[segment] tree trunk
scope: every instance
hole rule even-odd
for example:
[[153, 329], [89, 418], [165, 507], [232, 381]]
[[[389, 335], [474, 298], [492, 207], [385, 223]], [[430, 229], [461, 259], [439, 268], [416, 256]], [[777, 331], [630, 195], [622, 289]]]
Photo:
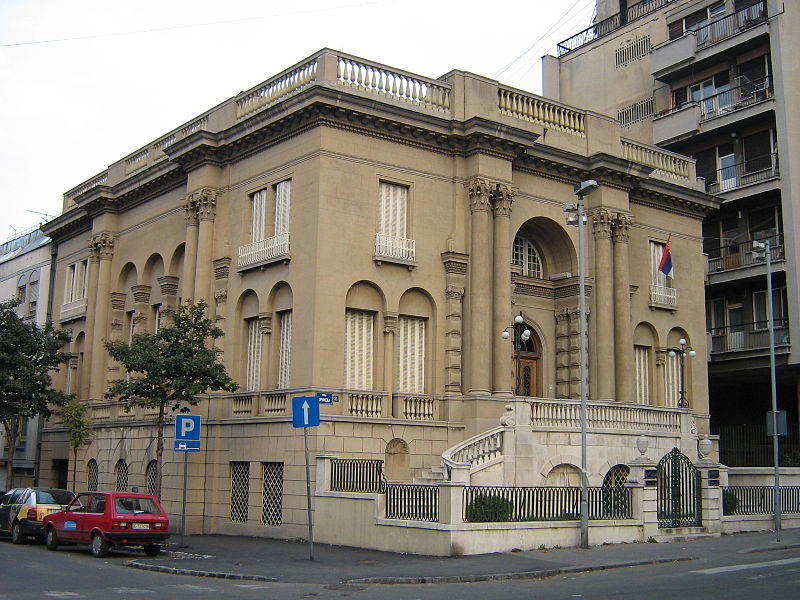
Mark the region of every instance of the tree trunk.
[[72, 474], [73, 472], [72, 481], [72, 491], [75, 491], [77, 489], [76, 485], [76, 481], [77, 459], [78, 449], [74, 447], [73, 452], [73, 457]]
[[161, 501], [162, 479], [163, 440], [164, 418], [165, 407], [163, 402], [159, 407], [159, 413], [157, 419], [157, 454], [156, 458], [157, 462], [156, 469], [157, 474], [156, 481], [156, 497]]
[[13, 467], [17, 441], [19, 437], [21, 419], [17, 416], [13, 416], [8, 419], [8, 421], [4, 421], [4, 425], [8, 447], [6, 485], [7, 490], [14, 488], [14, 472]]

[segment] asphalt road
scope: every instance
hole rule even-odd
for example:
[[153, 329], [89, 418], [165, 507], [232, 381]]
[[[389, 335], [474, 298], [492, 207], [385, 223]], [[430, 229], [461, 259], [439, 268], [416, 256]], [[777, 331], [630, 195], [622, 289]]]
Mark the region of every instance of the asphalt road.
[[541, 580], [496, 581], [483, 583], [404, 585], [333, 585], [236, 581], [180, 576], [136, 570], [123, 566], [123, 562], [131, 558], [131, 554], [115, 553], [105, 559], [94, 559], [86, 549], [64, 548], [52, 553], [38, 545], [13, 546], [6, 540], [0, 540], [0, 600], [65, 599], [166, 599], [170, 600], [237, 599], [281, 600], [308, 598], [319, 600], [350, 598], [369, 600], [440, 600], [454, 598], [461, 600], [530, 600], [609, 599], [706, 600], [723, 598], [727, 600], [789, 600], [800, 597], [800, 549], [791, 549], [747, 554], [722, 552], [690, 561], [567, 575]]

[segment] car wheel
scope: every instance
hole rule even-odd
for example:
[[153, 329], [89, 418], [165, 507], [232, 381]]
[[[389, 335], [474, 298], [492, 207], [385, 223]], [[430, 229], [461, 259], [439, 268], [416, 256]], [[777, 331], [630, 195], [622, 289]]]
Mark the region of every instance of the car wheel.
[[11, 533], [11, 540], [13, 544], [23, 544], [27, 542], [26, 537], [23, 533], [19, 521], [15, 521], [12, 526]]
[[53, 527], [49, 527], [46, 532], [45, 540], [46, 548], [51, 551], [57, 549], [59, 545], [59, 541], [55, 530]]
[[110, 549], [110, 544], [98, 531], [92, 534], [91, 543], [91, 552], [94, 557], [101, 558], [107, 556]]
[[161, 546], [153, 544], [154, 545], [145, 545], [143, 548], [145, 555], [149, 557], [154, 557], [160, 554], [161, 550]]

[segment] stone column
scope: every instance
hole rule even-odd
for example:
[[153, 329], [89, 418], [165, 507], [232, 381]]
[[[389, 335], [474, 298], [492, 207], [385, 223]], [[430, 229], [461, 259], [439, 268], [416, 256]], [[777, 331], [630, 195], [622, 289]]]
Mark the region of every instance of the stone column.
[[397, 329], [399, 314], [396, 312], [384, 311], [384, 324], [383, 328], [384, 336], [383, 359], [383, 387], [387, 395], [387, 401], [391, 411], [391, 416], [396, 417], [402, 417], [402, 406], [397, 406], [394, 400], [393, 394], [395, 390], [395, 374], [394, 370], [395, 360], [395, 336]]
[[614, 397], [615, 389], [614, 344], [614, 315], [607, 309], [613, 306], [613, 288], [611, 235], [612, 223], [612, 215], [608, 210], [600, 208], [592, 211], [591, 216], [594, 237], [595, 259], [594, 272], [595, 276], [593, 305], [598, 316], [595, 320], [591, 329], [594, 334], [589, 343], [589, 350], [596, 366], [592, 388], [594, 400], [609, 400]]
[[213, 239], [213, 225], [216, 214], [217, 191], [210, 188], [204, 188], [192, 194], [192, 200], [197, 208], [199, 223], [196, 278], [194, 292], [194, 297], [196, 301], [204, 299], [209, 303], [213, 293], [211, 288]]
[[493, 348], [492, 375], [492, 394], [500, 396], [511, 396], [514, 392], [512, 382], [509, 376], [512, 371], [512, 356], [510, 352], [508, 340], [503, 339], [499, 334], [510, 324], [511, 304], [511, 240], [510, 221], [511, 207], [516, 190], [508, 185], [497, 184], [492, 192], [492, 207], [494, 215], [493, 264], [493, 320], [492, 343]]
[[171, 325], [173, 321], [174, 313], [177, 302], [177, 298], [179, 282], [179, 278], [175, 276], [166, 275], [158, 278], [157, 281], [159, 285], [162, 297], [161, 317], [162, 321], [159, 327]]
[[150, 285], [133, 285], [131, 291], [133, 296], [135, 313], [133, 317], [133, 325], [132, 330], [134, 334], [144, 333], [149, 331], [148, 323], [149, 319], [148, 317], [150, 310], [150, 298], [152, 289]]
[[106, 391], [106, 376], [107, 352], [104, 346], [104, 342], [107, 338], [107, 330], [109, 318], [111, 261], [114, 253], [115, 236], [106, 232], [92, 236], [89, 247], [91, 262], [97, 266], [98, 272], [95, 297], [92, 299], [95, 309], [93, 321], [91, 342], [92, 351], [90, 373], [89, 398], [94, 399], [101, 399]]
[[469, 301], [469, 330], [470, 334], [469, 359], [469, 394], [479, 395], [490, 394], [493, 339], [492, 324], [492, 228], [491, 217], [490, 184], [488, 180], [476, 177], [469, 182], [468, 187], [471, 216], [470, 263], [470, 276], [467, 290]]
[[635, 400], [635, 375], [631, 313], [629, 259], [629, 236], [632, 220], [629, 214], [618, 213], [613, 223], [614, 247], [614, 327], [616, 378], [616, 401], [631, 402]]
[[186, 237], [183, 273], [179, 274], [183, 279], [182, 301], [193, 299], [197, 265], [198, 233], [199, 235], [197, 210], [190, 194], [183, 203], [185, 224], [186, 224]]
[[446, 299], [445, 336], [445, 394], [462, 394], [462, 351], [463, 329], [462, 316], [466, 274], [468, 263], [468, 255], [450, 251], [442, 254], [447, 283], [445, 291]]
[[[228, 291], [228, 283], [231, 261], [230, 257], [223, 257], [213, 261], [214, 283], [214, 304], [212, 308], [212, 312], [214, 320], [217, 326], [224, 329], [225, 313]], [[215, 340], [215, 346], [219, 349], [224, 351], [225, 336]]]

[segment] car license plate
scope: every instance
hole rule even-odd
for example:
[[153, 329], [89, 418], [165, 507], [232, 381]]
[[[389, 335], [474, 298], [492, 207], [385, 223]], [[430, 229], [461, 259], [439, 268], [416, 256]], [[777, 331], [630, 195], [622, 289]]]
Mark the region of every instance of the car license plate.
[[145, 523], [132, 523], [131, 527], [135, 530], [148, 530], [149, 528], [149, 524]]

